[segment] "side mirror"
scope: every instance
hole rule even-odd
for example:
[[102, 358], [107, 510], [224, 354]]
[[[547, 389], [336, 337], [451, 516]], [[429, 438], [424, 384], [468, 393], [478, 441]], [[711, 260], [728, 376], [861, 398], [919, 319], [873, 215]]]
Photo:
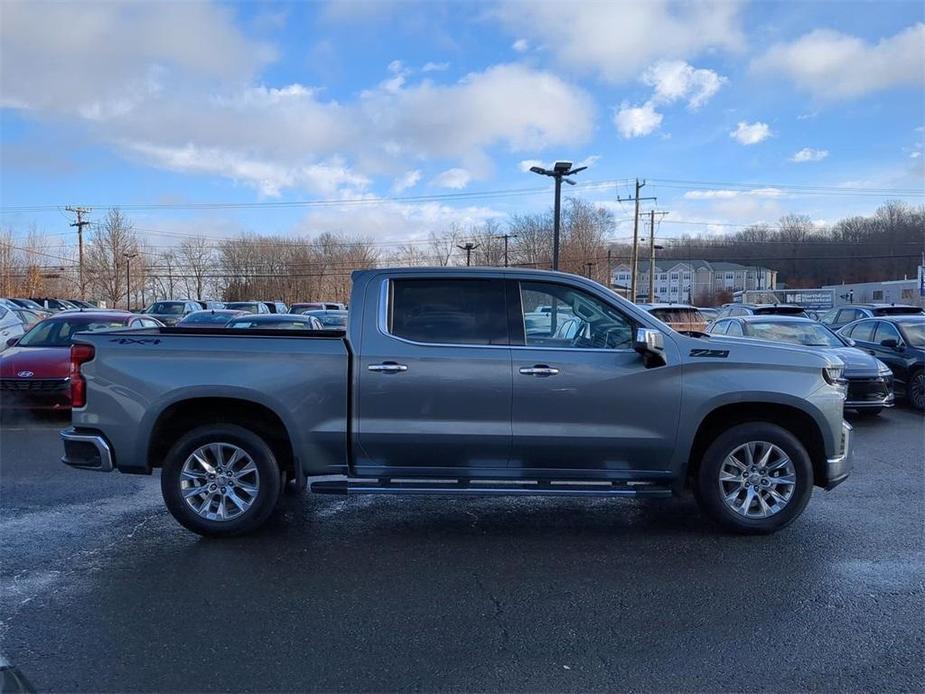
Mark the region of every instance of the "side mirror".
[[15, 346], [19, 341], [20, 337], [12, 337], [7, 339], [6, 344], [9, 347]]
[[881, 346], [898, 351], [901, 349], [897, 340], [893, 338], [889, 338], [881, 341], [880, 344]]
[[634, 349], [642, 355], [647, 366], [665, 363], [663, 355], [664, 351], [664, 339], [662, 333], [657, 330], [645, 328], [639, 328], [637, 330], [634, 342]]

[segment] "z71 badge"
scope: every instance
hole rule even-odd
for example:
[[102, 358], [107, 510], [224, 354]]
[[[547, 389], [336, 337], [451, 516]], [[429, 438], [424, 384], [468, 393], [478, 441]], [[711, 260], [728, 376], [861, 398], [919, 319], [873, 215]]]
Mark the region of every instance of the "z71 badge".
[[692, 357], [700, 357], [723, 358], [727, 358], [729, 354], [729, 350], [703, 349], [691, 349], [689, 356]]

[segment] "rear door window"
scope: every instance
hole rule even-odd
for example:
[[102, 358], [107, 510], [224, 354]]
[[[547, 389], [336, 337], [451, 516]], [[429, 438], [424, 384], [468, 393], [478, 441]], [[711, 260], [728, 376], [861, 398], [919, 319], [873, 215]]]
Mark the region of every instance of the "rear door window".
[[469, 345], [507, 345], [509, 341], [504, 281], [495, 279], [399, 279], [392, 281], [388, 330], [393, 335], [416, 342]]
[[738, 321], [730, 321], [726, 334], [729, 336], [743, 336], [743, 331], [741, 326]]
[[873, 342], [873, 334], [877, 321], [864, 321], [854, 326], [850, 332], [849, 335], [852, 339], [865, 342]]

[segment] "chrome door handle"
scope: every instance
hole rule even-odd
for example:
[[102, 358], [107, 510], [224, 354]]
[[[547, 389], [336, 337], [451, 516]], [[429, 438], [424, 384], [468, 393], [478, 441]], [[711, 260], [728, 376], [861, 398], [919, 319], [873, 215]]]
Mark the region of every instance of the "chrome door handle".
[[403, 372], [407, 371], [407, 366], [403, 364], [393, 363], [383, 363], [381, 364], [372, 364], [368, 366], [368, 370], [373, 372], [394, 373]]
[[526, 375], [547, 376], [557, 375], [559, 373], [559, 369], [542, 365], [538, 365], [533, 367], [523, 367], [519, 369], [520, 374]]

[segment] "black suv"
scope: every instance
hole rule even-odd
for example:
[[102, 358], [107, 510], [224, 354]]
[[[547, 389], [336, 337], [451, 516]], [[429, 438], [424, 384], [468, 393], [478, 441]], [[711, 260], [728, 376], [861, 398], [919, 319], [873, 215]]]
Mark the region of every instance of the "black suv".
[[894, 374], [894, 388], [897, 395], [903, 394], [911, 406], [920, 411], [925, 410], [925, 340], [925, 315], [901, 315], [899, 316], [882, 316], [878, 318], [865, 318], [851, 323], [840, 330], [839, 335], [850, 338], [858, 348], [863, 349], [887, 364]]
[[835, 331], [856, 320], [884, 316], [907, 315], [922, 315], [925, 311], [919, 307], [901, 304], [857, 304], [831, 309], [821, 316], [819, 320]]

